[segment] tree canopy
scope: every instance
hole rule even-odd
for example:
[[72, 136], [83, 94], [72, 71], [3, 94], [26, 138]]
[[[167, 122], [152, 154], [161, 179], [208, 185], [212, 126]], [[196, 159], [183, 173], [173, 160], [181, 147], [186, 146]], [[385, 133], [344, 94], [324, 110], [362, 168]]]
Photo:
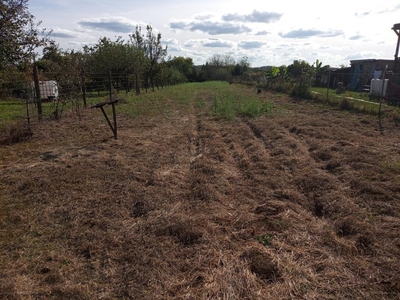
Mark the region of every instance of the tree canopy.
[[44, 34], [44, 32], [39, 32], [37, 28], [41, 22], [35, 22], [35, 17], [28, 11], [28, 0], [0, 0], [0, 70], [12, 65], [18, 64], [26, 60], [32, 60], [34, 57], [34, 51], [37, 47], [44, 46], [49, 40], [48, 35]]

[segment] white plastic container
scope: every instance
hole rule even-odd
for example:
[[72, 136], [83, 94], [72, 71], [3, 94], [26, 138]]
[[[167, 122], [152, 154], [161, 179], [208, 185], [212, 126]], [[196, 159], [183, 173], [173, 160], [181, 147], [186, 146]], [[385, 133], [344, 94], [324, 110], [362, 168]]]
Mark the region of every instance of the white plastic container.
[[[370, 89], [370, 95], [375, 96], [382, 96], [382, 79], [373, 79], [371, 80]], [[389, 79], [385, 79], [384, 85], [383, 88], [383, 97], [387, 96], [386, 95], [387, 86], [389, 81]]]

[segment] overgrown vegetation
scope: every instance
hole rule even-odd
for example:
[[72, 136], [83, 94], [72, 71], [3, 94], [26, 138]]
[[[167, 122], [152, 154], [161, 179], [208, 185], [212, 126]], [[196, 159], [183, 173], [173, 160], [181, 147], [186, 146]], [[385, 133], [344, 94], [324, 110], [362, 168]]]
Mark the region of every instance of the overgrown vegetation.
[[214, 93], [213, 100], [212, 113], [221, 119], [233, 120], [237, 116], [244, 116], [252, 118], [256, 117], [269, 112], [273, 106], [271, 104], [256, 97], [255, 96], [251, 97], [238, 94], [234, 94], [230, 92], [226, 92], [224, 93]]

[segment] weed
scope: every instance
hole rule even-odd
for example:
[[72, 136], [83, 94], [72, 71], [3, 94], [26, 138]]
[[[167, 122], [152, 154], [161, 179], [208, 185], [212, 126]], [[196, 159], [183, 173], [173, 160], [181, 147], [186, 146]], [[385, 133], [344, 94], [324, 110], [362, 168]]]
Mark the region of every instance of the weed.
[[273, 238], [273, 236], [268, 234], [263, 234], [265, 235], [256, 236], [255, 239], [262, 244], [267, 247], [271, 245]]
[[391, 161], [387, 161], [383, 163], [383, 167], [388, 170], [396, 174], [400, 174], [400, 160], [395, 160]]
[[217, 116], [217, 118], [222, 119], [233, 120], [235, 116], [246, 116], [252, 118], [259, 116], [268, 112], [272, 109], [272, 105], [267, 102], [263, 102], [257, 98], [246, 98], [240, 95], [234, 95], [229, 92], [223, 92], [218, 95], [214, 93], [213, 102], [213, 114]]
[[235, 102], [233, 98], [228, 94], [222, 95], [218, 95], [214, 94], [213, 101], [213, 114], [217, 116], [217, 118], [222, 119], [233, 120], [235, 116]]

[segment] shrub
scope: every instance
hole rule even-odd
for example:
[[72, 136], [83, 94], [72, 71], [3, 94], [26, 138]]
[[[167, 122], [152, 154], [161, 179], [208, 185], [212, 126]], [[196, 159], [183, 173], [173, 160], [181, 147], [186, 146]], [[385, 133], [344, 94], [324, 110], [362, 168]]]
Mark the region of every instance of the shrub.
[[311, 87], [314, 80], [314, 76], [313, 75], [309, 73], [305, 73], [296, 81], [293, 88], [291, 92], [291, 96], [294, 97], [304, 98], [307, 99], [311, 99]]
[[355, 107], [353, 102], [350, 100], [346, 98], [344, 98], [340, 101], [339, 106], [339, 108], [342, 110], [354, 110]]

